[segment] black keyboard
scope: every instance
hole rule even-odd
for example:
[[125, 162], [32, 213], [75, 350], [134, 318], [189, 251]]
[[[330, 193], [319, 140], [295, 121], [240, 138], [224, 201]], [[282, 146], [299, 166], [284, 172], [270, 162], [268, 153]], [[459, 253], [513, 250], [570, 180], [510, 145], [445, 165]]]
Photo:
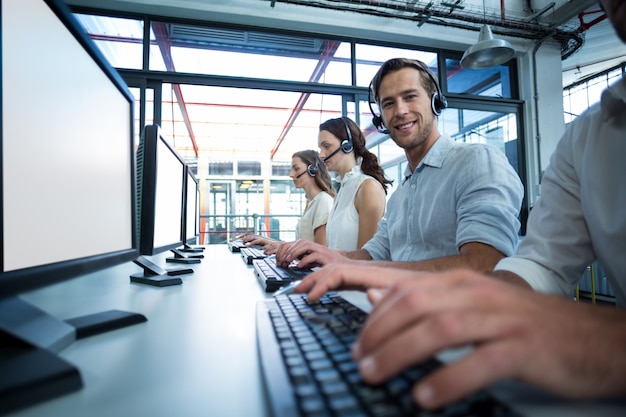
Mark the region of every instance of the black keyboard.
[[442, 364], [436, 358], [410, 369], [383, 384], [375, 386], [366, 384], [361, 378], [356, 364], [352, 359], [350, 349], [366, 318], [366, 313], [335, 293], [329, 293], [316, 303], [308, 303], [302, 294], [283, 295], [259, 302], [257, 306], [257, 343], [264, 381], [272, 412], [275, 417], [286, 416], [312, 417], [317, 416], [353, 417], [357, 416], [384, 417], [398, 416], [459, 417], [463, 416], [520, 417], [517, 413], [484, 391], [442, 409], [428, 412], [419, 408], [412, 400], [410, 391], [412, 384]]
[[253, 264], [253, 260], [258, 259], [263, 259], [267, 257], [263, 249], [256, 247], [248, 247], [240, 249], [240, 253], [242, 258], [246, 264], [251, 265]]
[[273, 292], [281, 287], [290, 283], [295, 280], [300, 280], [313, 271], [309, 269], [302, 269], [295, 267], [282, 268], [276, 265], [276, 261], [274, 256], [270, 256], [262, 259], [257, 259], [252, 261], [256, 275], [266, 292]]

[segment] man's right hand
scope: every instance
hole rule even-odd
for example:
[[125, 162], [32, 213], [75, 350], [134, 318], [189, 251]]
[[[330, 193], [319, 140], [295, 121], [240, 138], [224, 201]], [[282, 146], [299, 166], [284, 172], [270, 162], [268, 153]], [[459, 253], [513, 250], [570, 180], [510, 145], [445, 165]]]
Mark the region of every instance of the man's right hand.
[[288, 267], [292, 261], [299, 259], [298, 268], [308, 268], [318, 266], [322, 266], [331, 263], [341, 263], [350, 262], [350, 259], [343, 255], [339, 252], [322, 245], [306, 240], [296, 240], [298, 241], [283, 243], [276, 254], [277, 264], [282, 267]]
[[295, 289], [294, 292], [299, 293], [307, 293], [307, 299], [312, 302], [319, 300], [326, 292], [336, 290], [356, 290], [365, 291], [372, 288], [382, 289], [389, 287], [396, 279], [404, 279], [415, 275], [414, 271], [403, 270], [379, 267], [375, 267], [368, 261], [360, 260], [353, 260], [346, 258], [345, 263], [334, 263], [318, 270], [311, 274], [307, 275]]

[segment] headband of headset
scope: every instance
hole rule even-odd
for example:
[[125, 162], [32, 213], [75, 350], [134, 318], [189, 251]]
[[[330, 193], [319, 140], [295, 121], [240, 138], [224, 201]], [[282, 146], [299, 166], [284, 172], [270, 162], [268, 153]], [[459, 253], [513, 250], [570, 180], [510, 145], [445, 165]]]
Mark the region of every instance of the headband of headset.
[[[432, 72], [427, 65], [422, 62], [417, 60], [413, 60], [417, 69], [426, 74], [433, 83], [436, 91], [431, 95], [431, 108], [434, 115], [439, 116], [447, 106], [447, 100], [443, 94], [442, 94], [440, 86]], [[386, 134], [390, 132], [385, 127], [381, 116], [374, 111], [372, 107], [372, 102], [375, 102], [373, 95], [373, 79], [368, 90], [368, 103], [370, 111], [373, 115], [372, 122], [375, 127], [382, 133]]]

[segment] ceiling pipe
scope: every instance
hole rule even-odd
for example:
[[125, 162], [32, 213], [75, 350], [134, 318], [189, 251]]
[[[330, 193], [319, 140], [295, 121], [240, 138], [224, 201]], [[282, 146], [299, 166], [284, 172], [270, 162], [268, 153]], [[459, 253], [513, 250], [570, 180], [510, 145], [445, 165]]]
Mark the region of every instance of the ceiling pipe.
[[544, 8], [536, 12], [532, 15], [527, 18], [526, 21], [527, 22], [531, 23], [529, 22], [537, 21], [537, 17], [541, 16], [551, 9], [554, 8], [555, 4], [554, 2], [551, 3], [547, 4]]
[[568, 2], [554, 11], [550, 21], [530, 23], [525, 16], [516, 19], [511, 16], [506, 17], [503, 8], [501, 12], [502, 18], [491, 18], [475, 12], [468, 11], [468, 7], [451, 9], [440, 3], [436, 5], [434, 1], [417, 3], [408, 1], [403, 3], [380, 0], [320, 0], [313, 2], [306, 0], [272, 0], [273, 5], [278, 2], [341, 11], [348, 11], [382, 17], [403, 19], [415, 22], [419, 27], [425, 23], [468, 30], [479, 30], [484, 24], [491, 25], [493, 33], [522, 39], [541, 40], [548, 34], [561, 44], [563, 60], [583, 46], [582, 34], [576, 30], [565, 27], [558, 28], [567, 23], [579, 13], [585, 10], [598, 0], [578, 0]]

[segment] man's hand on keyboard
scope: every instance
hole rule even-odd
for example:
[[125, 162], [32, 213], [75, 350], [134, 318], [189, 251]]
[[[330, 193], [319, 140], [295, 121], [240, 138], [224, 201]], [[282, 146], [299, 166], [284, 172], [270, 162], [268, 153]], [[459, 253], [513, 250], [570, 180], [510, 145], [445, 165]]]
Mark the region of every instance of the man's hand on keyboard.
[[334, 250], [322, 245], [306, 240], [299, 240], [292, 242], [282, 243], [277, 253], [277, 262], [280, 267], [287, 267], [293, 260], [299, 260], [298, 268], [309, 268], [317, 266], [321, 266], [332, 263], [340, 263], [351, 262], [351, 260], [343, 255], [338, 251]]
[[[298, 287], [295, 292], [300, 293], [307, 293], [308, 300], [312, 301], [316, 301], [327, 292], [333, 290], [357, 290], [364, 291], [370, 288], [386, 288], [393, 282], [389, 278], [389, 268], [374, 267], [369, 261], [357, 261], [348, 259], [343, 263], [336, 263], [328, 265], [307, 276]], [[406, 270], [399, 271], [394, 269], [394, 274], [398, 274], [402, 279], [412, 277], [416, 273]]]
[[[398, 281], [386, 291], [370, 290], [368, 295], [374, 306], [353, 349], [353, 354], [363, 378], [369, 383], [376, 384], [396, 374], [403, 369], [431, 358], [437, 353], [448, 348], [470, 345], [475, 346], [468, 354], [430, 374], [413, 388], [413, 395], [423, 407], [431, 409], [453, 402], [503, 379], [514, 379], [529, 383], [565, 397], [580, 399], [626, 394], [624, 379], [626, 372], [626, 313], [614, 307], [596, 306], [573, 301], [563, 297], [542, 294], [469, 271], [458, 270], [445, 273], [413, 273], [411, 278]], [[400, 270], [387, 269], [378, 272], [399, 276], [404, 275]]]

